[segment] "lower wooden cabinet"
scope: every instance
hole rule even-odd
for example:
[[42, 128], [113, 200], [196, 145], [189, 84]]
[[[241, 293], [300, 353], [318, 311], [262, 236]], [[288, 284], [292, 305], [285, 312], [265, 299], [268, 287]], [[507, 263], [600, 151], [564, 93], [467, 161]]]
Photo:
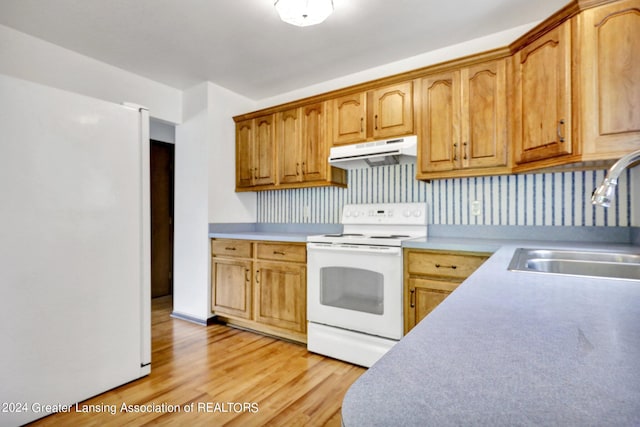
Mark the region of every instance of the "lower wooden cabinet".
[[257, 261], [255, 265], [256, 270], [254, 294], [255, 308], [255, 320], [261, 323], [304, 334], [306, 330], [306, 267], [302, 265]]
[[414, 249], [404, 249], [404, 334], [408, 332], [434, 309], [489, 257], [490, 253], [437, 251]]
[[236, 259], [228, 259], [212, 258], [212, 310], [216, 313], [239, 317], [246, 319], [251, 318], [251, 273], [252, 263], [250, 260]]
[[226, 239], [211, 239], [212, 252], [211, 301], [212, 312], [221, 320], [229, 324], [300, 342], [306, 343], [306, 245], [302, 243], [269, 242]]

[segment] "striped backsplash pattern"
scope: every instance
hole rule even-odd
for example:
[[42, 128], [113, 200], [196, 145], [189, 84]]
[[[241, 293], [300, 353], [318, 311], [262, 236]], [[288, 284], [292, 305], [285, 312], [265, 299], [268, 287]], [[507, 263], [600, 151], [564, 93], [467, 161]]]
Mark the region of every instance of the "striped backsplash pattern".
[[[537, 226], [629, 226], [631, 222], [631, 201], [630, 174], [628, 170], [619, 178], [617, 194], [611, 207], [607, 209], [592, 206], [590, 202], [591, 193], [605, 176], [606, 170], [579, 171], [445, 179], [426, 182], [415, 180], [415, 163], [352, 170], [348, 172], [348, 188], [327, 187], [257, 192], [258, 212], [258, 223], [340, 223], [340, 214], [344, 204], [359, 203], [426, 202], [429, 207], [429, 224], [450, 225], [514, 225]], [[480, 207], [480, 215], [472, 215], [472, 201], [477, 201]]]

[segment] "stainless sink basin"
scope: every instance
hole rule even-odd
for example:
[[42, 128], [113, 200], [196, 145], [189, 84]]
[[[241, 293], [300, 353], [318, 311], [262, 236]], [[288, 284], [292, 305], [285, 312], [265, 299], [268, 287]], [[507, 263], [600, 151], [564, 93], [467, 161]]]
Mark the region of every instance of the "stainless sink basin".
[[516, 250], [509, 266], [509, 270], [568, 275], [613, 278], [617, 279], [640, 280], [640, 254], [612, 252], [578, 251], [566, 250], [534, 249], [520, 248]]

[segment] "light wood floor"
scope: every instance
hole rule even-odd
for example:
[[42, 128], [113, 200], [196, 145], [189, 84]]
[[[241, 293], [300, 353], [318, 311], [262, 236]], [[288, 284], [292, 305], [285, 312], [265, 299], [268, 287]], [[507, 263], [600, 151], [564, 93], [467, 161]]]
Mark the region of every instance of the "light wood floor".
[[[205, 327], [169, 317], [172, 299], [164, 297], [154, 299], [152, 305], [152, 370], [150, 375], [85, 401], [79, 405], [98, 405], [107, 409], [106, 413], [58, 413], [39, 420], [32, 424], [40, 426], [66, 425], [83, 426], [161, 425], [254, 426], [340, 426], [340, 407], [346, 390], [366, 369], [308, 352], [303, 346], [220, 325]], [[194, 412], [170, 413], [166, 411], [147, 413], [120, 412], [123, 402], [127, 405], [176, 405], [180, 408], [194, 404]], [[109, 413], [110, 405], [116, 405], [116, 415]], [[242, 411], [243, 406], [253, 410]]]

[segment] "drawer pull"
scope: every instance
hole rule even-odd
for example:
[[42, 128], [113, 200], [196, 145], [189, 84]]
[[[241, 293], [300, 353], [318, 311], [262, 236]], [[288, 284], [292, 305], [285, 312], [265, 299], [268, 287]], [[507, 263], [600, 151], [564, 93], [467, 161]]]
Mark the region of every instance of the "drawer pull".
[[415, 307], [415, 288], [410, 290], [410, 307], [413, 308]]
[[446, 268], [457, 269], [457, 266], [455, 265], [450, 265], [446, 266], [446, 265], [435, 264], [435, 267], [438, 268]]
[[260, 275], [260, 270], [256, 270], [256, 280], [255, 278], [256, 283], [260, 283], [259, 279]]
[[234, 251], [237, 249], [234, 247], [225, 247], [225, 250], [230, 251]]
[[280, 255], [284, 256], [285, 254], [285, 252], [279, 251], [273, 251], [273, 254], [276, 255]]
[[249, 269], [245, 269], [245, 281], [248, 282], [250, 281], [249, 275], [250, 271]]

